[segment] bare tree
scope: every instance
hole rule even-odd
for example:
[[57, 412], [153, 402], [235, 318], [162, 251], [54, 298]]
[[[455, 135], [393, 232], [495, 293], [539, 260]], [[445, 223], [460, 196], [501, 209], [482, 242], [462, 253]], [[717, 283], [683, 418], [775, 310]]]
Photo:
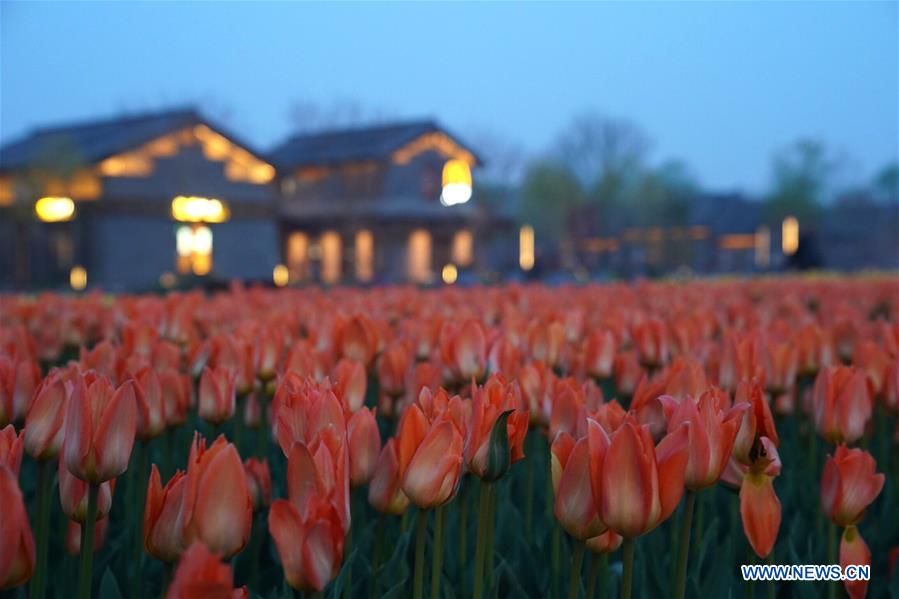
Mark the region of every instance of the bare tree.
[[346, 99], [338, 99], [326, 105], [310, 100], [299, 100], [292, 103], [288, 110], [288, 118], [292, 130], [297, 133], [307, 133], [329, 129], [342, 129], [383, 123], [392, 118], [392, 112], [385, 109], [365, 106], [357, 101]]

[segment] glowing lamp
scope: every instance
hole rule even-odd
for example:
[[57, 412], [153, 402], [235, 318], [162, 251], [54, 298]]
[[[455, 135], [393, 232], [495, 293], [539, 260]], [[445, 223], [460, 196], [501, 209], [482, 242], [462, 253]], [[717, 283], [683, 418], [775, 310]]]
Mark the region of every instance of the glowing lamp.
[[287, 285], [289, 280], [289, 272], [287, 267], [283, 264], [279, 264], [274, 267], [272, 276], [274, 285], [278, 287], [283, 287]]
[[81, 266], [74, 266], [70, 271], [69, 277], [70, 287], [75, 291], [80, 291], [85, 289], [87, 284], [87, 272], [85, 268]]
[[75, 206], [73, 200], [68, 197], [42, 197], [35, 203], [35, 213], [42, 222], [62, 222], [71, 220], [75, 212]]
[[456, 159], [451, 159], [446, 162], [443, 168], [442, 175], [442, 192], [440, 200], [445, 207], [468, 202], [472, 195], [472, 179], [470, 167], [468, 163], [462, 160]]
[[443, 267], [442, 272], [442, 279], [445, 284], [450, 285], [454, 284], [456, 282], [458, 275], [457, 267], [452, 264], [448, 264]]
[[533, 227], [525, 225], [520, 228], [519, 237], [519, 264], [522, 270], [529, 271], [535, 266], [535, 235]]
[[782, 221], [782, 231], [781, 235], [782, 245], [782, 250], [785, 255], [792, 255], [797, 252], [799, 245], [799, 222], [795, 217], [789, 216]]
[[192, 222], [219, 223], [227, 221], [230, 216], [230, 212], [226, 205], [219, 199], [194, 196], [178, 196], [172, 200], [171, 213], [174, 219], [181, 222]]

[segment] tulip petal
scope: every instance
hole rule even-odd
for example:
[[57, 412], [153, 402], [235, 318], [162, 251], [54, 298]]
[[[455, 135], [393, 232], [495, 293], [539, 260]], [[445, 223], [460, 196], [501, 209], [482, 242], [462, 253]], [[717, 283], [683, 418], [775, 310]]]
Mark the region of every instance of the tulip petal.
[[97, 473], [101, 481], [112, 479], [123, 473], [127, 468], [135, 438], [137, 413], [136, 401], [132, 383], [129, 382], [119, 388], [105, 408], [97, 424], [96, 437], [94, 442], [97, 453]]
[[[871, 565], [871, 553], [856, 526], [850, 526], [845, 529], [841, 538], [839, 553], [840, 566], [844, 569], [850, 565]], [[864, 599], [868, 584], [868, 580], [845, 580], [844, 585], [847, 593], [851, 599]]]
[[198, 536], [210, 550], [227, 558], [232, 556], [241, 550], [249, 539], [252, 513], [252, 503], [246, 483], [244, 470], [238, 454], [234, 446], [229, 444], [213, 458], [206, 467], [201, 481], [193, 518]]
[[653, 503], [653, 491], [651, 477], [651, 459], [644, 454], [643, 444], [633, 422], [625, 422], [613, 435], [603, 463], [601, 476], [602, 498], [601, 519], [611, 528], [626, 538], [634, 538], [644, 533]]
[[762, 473], [749, 472], [743, 479], [740, 491], [740, 508], [744, 531], [753, 549], [758, 556], [764, 558], [770, 553], [774, 545], [781, 522], [781, 505], [773, 487], [772, 478]]

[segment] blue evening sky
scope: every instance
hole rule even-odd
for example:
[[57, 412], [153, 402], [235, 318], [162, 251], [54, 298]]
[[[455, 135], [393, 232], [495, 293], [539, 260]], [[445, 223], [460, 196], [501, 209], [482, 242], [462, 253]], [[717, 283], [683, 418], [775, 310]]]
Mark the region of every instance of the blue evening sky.
[[346, 99], [399, 118], [433, 115], [466, 138], [491, 137], [519, 146], [530, 157], [547, 149], [573, 116], [590, 110], [637, 121], [653, 139], [652, 161], [681, 157], [708, 188], [762, 191], [769, 180], [771, 153], [800, 137], [816, 137], [850, 160], [842, 175], [850, 182], [864, 180], [887, 162], [897, 160], [899, 41], [896, 3], [750, 3], [458, 4], [108, 3], [1, 3], [0, 8], [0, 140], [6, 142], [42, 124], [194, 102], [264, 150], [289, 133], [291, 106], [300, 101], [329, 105]]

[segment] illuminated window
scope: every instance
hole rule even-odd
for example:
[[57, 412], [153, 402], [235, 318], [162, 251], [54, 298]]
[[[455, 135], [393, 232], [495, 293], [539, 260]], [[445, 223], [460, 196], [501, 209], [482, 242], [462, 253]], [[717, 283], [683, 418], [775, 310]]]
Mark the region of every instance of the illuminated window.
[[419, 283], [425, 283], [430, 281], [431, 277], [431, 235], [427, 230], [421, 229], [417, 229], [410, 234], [408, 243], [407, 266], [407, 273], [410, 280]]
[[755, 265], [761, 268], [765, 268], [769, 266], [770, 262], [770, 229], [766, 226], [759, 226], [755, 236]]
[[342, 243], [340, 235], [333, 231], [328, 231], [323, 233], [320, 239], [322, 270], [321, 268], [323, 282], [331, 284], [339, 282], [342, 275]]
[[307, 235], [301, 232], [291, 232], [287, 239], [287, 248], [286, 252], [287, 264], [291, 280], [304, 280], [308, 275], [309, 243], [309, 239]]
[[445, 207], [468, 202], [472, 194], [472, 180], [470, 167], [468, 163], [462, 160], [452, 159], [446, 162], [443, 168], [442, 177], [442, 191], [440, 200]]
[[783, 220], [781, 237], [782, 239], [782, 250], [785, 255], [791, 255], [795, 254], [799, 246], [799, 222], [795, 217], [789, 216]]
[[12, 179], [7, 176], [0, 176], [0, 206], [6, 206], [11, 204], [14, 199], [14, 188]]
[[179, 273], [185, 274], [192, 272], [199, 276], [207, 275], [212, 267], [213, 234], [209, 227], [202, 225], [181, 225], [176, 231], [176, 250], [177, 256], [176, 267]]
[[78, 171], [72, 178], [69, 183], [69, 192], [72, 197], [83, 199], [96, 199], [102, 194], [102, 184], [99, 177], [89, 171]]
[[218, 199], [193, 196], [178, 196], [172, 200], [171, 211], [173, 219], [183, 222], [194, 222], [219, 223], [227, 221], [231, 214], [225, 203]]
[[473, 260], [473, 236], [470, 230], [461, 230], [456, 232], [453, 238], [451, 252], [452, 261], [459, 266], [468, 266]]
[[355, 243], [355, 272], [357, 280], [365, 282], [371, 280], [374, 275], [374, 242], [372, 233], [368, 230], [364, 229], [356, 232]]
[[535, 266], [535, 236], [533, 226], [525, 225], [520, 228], [519, 237], [519, 263], [522, 270], [529, 271]]
[[75, 211], [75, 205], [71, 198], [65, 197], [41, 197], [35, 204], [35, 213], [41, 222], [62, 222], [70, 220], [74, 217]]

